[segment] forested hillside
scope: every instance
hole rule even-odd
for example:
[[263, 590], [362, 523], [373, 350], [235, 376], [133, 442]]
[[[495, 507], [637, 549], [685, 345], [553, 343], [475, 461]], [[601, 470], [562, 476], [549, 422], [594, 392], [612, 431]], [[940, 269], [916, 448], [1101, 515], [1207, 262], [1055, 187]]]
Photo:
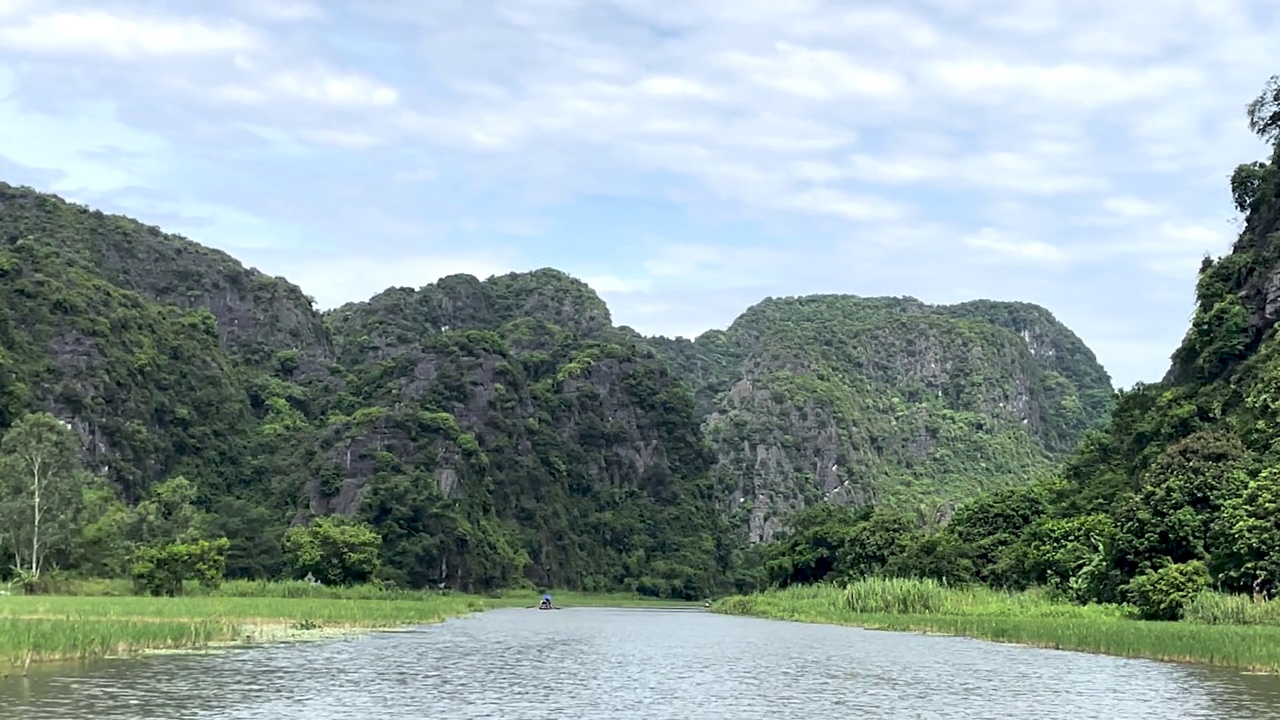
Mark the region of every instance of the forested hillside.
[[859, 505], [883, 505], [910, 512], [919, 519], [946, 518], [951, 504], [991, 489], [1020, 486], [1052, 475], [1083, 434], [1103, 421], [1113, 404], [1110, 380], [1088, 348], [1045, 309], [1030, 304], [981, 301], [952, 306], [930, 306], [910, 298], [861, 298], [845, 294], [766, 300], [747, 310], [725, 331], [711, 331], [692, 341], [654, 339], [655, 346], [690, 383], [706, 421], [705, 431], [717, 454], [716, 476], [731, 492], [739, 523], [747, 526], [752, 539], [770, 539], [795, 509], [823, 501]]
[[744, 540], [769, 538], [796, 508], [826, 499], [906, 509], [916, 518], [946, 517], [950, 504], [992, 487], [1017, 487], [1051, 473], [1056, 459], [1107, 412], [1111, 398], [1108, 378], [1078, 338], [1035, 305], [983, 302], [936, 308], [908, 299], [823, 296], [767, 300], [747, 310], [731, 327], [690, 341], [647, 338], [613, 324], [605, 303], [585, 284], [551, 268], [490, 278], [451, 276], [420, 289], [396, 288], [322, 314], [296, 285], [244, 267], [229, 256], [126, 218], [109, 216], [30, 189], [0, 185], [0, 430], [8, 430], [0, 455], [6, 492], [0, 499], [0, 544], [17, 565], [2, 572], [30, 583], [51, 571], [135, 577], [149, 591], [171, 592], [176, 578], [312, 576], [330, 582], [374, 580], [404, 586], [481, 590], [523, 583], [571, 588], [628, 590], [684, 598], [749, 586], [757, 568], [742, 559]]
[[770, 547], [773, 581], [783, 584], [826, 578], [885, 574], [975, 580], [1006, 587], [1047, 586], [1076, 601], [1130, 602], [1152, 618], [1178, 618], [1186, 601], [1204, 587], [1274, 597], [1280, 576], [1280, 343], [1275, 329], [1280, 307], [1280, 81], [1275, 76], [1247, 111], [1250, 127], [1273, 146], [1268, 160], [1240, 165], [1230, 179], [1236, 209], [1246, 216], [1243, 229], [1228, 255], [1203, 261], [1196, 289], [1197, 305], [1192, 322], [1164, 380], [1121, 392], [1114, 414], [1104, 428], [1088, 434], [1061, 475], [1034, 485], [985, 495], [961, 506], [945, 528], [923, 528], [892, 512], [856, 513], [828, 505], [796, 519], [796, 531]]

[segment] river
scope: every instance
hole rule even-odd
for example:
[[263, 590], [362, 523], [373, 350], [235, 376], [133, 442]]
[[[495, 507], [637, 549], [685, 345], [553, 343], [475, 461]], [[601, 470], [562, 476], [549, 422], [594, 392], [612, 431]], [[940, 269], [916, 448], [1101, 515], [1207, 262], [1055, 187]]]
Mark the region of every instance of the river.
[[1259, 720], [1280, 718], [1280, 678], [1199, 667], [996, 644], [968, 639], [761, 620], [685, 610], [570, 609], [558, 611], [496, 610], [410, 631], [383, 633], [331, 642], [281, 645], [196, 654], [170, 654], [102, 662], [83, 667], [43, 669], [26, 678], [0, 679], [0, 719], [47, 720], [278, 720], [510, 718], [514, 720], [648, 720], [861, 718], [866, 719]]

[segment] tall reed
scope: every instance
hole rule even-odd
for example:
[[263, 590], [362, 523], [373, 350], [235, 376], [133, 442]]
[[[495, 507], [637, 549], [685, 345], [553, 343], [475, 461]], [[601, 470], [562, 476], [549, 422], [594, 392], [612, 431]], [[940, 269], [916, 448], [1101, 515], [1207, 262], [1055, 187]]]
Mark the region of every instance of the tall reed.
[[1280, 626], [1280, 600], [1256, 600], [1251, 597], [1242, 595], [1227, 595], [1210, 591], [1203, 591], [1185, 608], [1184, 619], [1191, 622], [1213, 625], [1261, 625]]
[[1269, 672], [1280, 672], [1280, 604], [1205, 593], [1188, 607], [1186, 622], [1146, 622], [1130, 619], [1125, 608], [1114, 606], [1081, 606], [1053, 601], [1041, 592], [1006, 593], [983, 587], [951, 587], [929, 580], [865, 579], [843, 588], [831, 585], [801, 586], [723, 599], [712, 606], [715, 612], [797, 621], [853, 625], [871, 629], [935, 632], [1050, 648], [1085, 651], [1162, 660], [1194, 662]]

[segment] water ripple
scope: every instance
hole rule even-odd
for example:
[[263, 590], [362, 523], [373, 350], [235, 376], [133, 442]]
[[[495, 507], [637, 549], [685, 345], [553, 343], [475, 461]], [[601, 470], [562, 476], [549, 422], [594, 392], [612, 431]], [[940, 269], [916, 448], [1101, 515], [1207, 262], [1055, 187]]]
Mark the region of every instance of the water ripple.
[[767, 621], [690, 612], [637, 610], [569, 609], [551, 613], [532, 610], [493, 611], [410, 632], [382, 634], [322, 644], [283, 645], [209, 654], [153, 656], [0, 681], [0, 720], [15, 718], [47, 720], [282, 720], [511, 718], [521, 720], [641, 719], [724, 720], [836, 718], [977, 720], [1015, 718], [1051, 720], [1258, 720], [1280, 717], [1280, 679], [1186, 666], [994, 644], [974, 640]]

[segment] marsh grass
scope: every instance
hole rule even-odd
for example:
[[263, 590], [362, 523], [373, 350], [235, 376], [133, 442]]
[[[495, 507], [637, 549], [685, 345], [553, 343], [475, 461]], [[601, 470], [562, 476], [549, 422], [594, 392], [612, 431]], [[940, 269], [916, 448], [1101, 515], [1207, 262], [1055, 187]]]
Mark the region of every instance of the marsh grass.
[[797, 621], [852, 625], [872, 629], [942, 633], [1047, 648], [1082, 651], [1177, 662], [1191, 662], [1266, 672], [1280, 672], [1280, 626], [1274, 625], [1278, 603], [1261, 603], [1209, 594], [1196, 598], [1184, 622], [1147, 622], [1129, 619], [1124, 608], [1113, 606], [1083, 606], [1053, 602], [1040, 592], [1005, 593], [984, 588], [954, 588], [930, 581], [868, 579], [843, 588], [827, 585], [790, 587], [786, 589], [724, 599], [713, 606], [715, 612]]
[[322, 593], [313, 588], [284, 587], [273, 597], [262, 588], [245, 585], [243, 595], [182, 596], [173, 598], [136, 596], [0, 596], [0, 664], [25, 667], [30, 662], [83, 660], [163, 649], [196, 648], [224, 642], [256, 642], [331, 637], [343, 630], [387, 628], [431, 623], [486, 608], [482, 599], [464, 595], [382, 593], [352, 589]]
[[1228, 595], [1207, 591], [1199, 594], [1185, 609], [1185, 620], [1190, 622], [1211, 625], [1234, 625], [1249, 626], [1253, 625], [1280, 626], [1280, 601], [1268, 601], [1256, 600], [1248, 596]]
[[[191, 583], [175, 598], [135, 596], [128, 581], [81, 580], [59, 582], [57, 595], [0, 595], [0, 675], [5, 674], [5, 665], [24, 667], [31, 662], [76, 661], [163, 649], [191, 649], [232, 642], [269, 642], [340, 636], [351, 630], [401, 627], [438, 622], [446, 618], [497, 607], [535, 607], [541, 594], [530, 590], [509, 592], [487, 597], [443, 592], [390, 590], [377, 586], [331, 587], [302, 582], [228, 582], [212, 592]], [[607, 594], [554, 591], [555, 604], [567, 607], [688, 607], [690, 603], [656, 600], [628, 594]]]
[[83, 660], [161, 649], [196, 647], [234, 639], [240, 631], [236, 624], [218, 620], [185, 621], [88, 617], [34, 618], [6, 616], [0, 618], [0, 675], [5, 674], [5, 668], [24, 668], [32, 662]]

